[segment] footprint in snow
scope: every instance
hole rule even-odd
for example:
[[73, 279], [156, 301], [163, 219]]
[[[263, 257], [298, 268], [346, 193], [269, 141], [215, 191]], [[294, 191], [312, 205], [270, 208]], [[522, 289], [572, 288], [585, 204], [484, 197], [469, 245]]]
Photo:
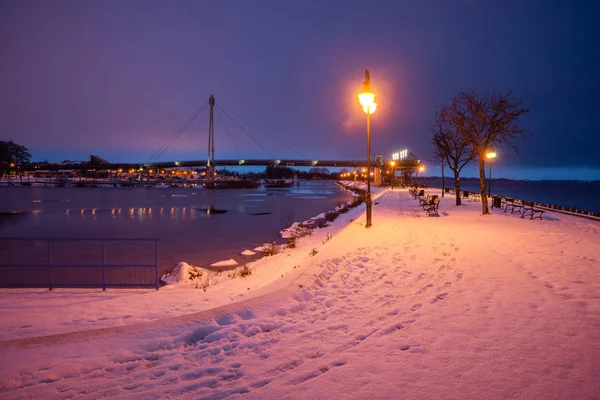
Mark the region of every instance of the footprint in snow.
[[441, 300], [445, 299], [447, 297], [448, 293], [441, 293], [436, 296], [436, 297], [431, 300], [431, 304], [434, 304]]

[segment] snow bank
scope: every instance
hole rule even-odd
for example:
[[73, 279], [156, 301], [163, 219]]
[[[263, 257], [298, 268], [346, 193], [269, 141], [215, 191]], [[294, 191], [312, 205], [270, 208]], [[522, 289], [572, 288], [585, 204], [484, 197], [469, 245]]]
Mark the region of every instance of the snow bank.
[[227, 259], [229, 260], [225, 260], [221, 261], [211, 264], [212, 267], [229, 267], [233, 266], [238, 265], [237, 261], [236, 261], [233, 259]]
[[169, 285], [174, 285], [191, 281], [189, 273], [191, 267], [188, 263], [184, 262], [180, 262], [180, 263], [168, 272], [161, 277], [161, 281]]

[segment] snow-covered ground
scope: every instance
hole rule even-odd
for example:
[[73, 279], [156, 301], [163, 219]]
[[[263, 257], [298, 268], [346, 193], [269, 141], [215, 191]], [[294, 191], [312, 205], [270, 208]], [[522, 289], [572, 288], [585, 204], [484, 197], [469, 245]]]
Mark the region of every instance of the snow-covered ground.
[[600, 225], [594, 221], [546, 211], [542, 222], [496, 211], [482, 217], [479, 202], [456, 207], [451, 197], [442, 198], [439, 218], [427, 217], [405, 190], [382, 191], [374, 203], [372, 228], [364, 229], [364, 206], [340, 216], [333, 224], [299, 240], [297, 246], [250, 264], [251, 276], [222, 279], [205, 290], [178, 285], [152, 290], [55, 290], [0, 290], [0, 398], [181, 398], [400, 399], [504, 399], [573, 399], [600, 398]]

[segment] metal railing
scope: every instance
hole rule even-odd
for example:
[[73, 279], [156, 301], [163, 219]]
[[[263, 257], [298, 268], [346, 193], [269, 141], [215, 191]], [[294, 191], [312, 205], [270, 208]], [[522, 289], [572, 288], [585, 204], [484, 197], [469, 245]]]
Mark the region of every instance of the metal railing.
[[159, 290], [158, 238], [72, 238], [0, 237], [0, 288], [32, 288], [36, 287], [65, 288], [101, 287], [104, 291], [107, 287], [154, 287]]

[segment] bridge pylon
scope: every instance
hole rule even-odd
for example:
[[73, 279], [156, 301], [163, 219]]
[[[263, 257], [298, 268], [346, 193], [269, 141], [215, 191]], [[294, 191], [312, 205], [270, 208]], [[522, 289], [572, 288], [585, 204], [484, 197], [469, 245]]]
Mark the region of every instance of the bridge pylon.
[[209, 122], [208, 154], [207, 167], [207, 180], [213, 183], [215, 176], [215, 166], [214, 168], [215, 160], [214, 155], [215, 151], [214, 134], [214, 111], [215, 99], [212, 94], [209, 98], [210, 113]]

